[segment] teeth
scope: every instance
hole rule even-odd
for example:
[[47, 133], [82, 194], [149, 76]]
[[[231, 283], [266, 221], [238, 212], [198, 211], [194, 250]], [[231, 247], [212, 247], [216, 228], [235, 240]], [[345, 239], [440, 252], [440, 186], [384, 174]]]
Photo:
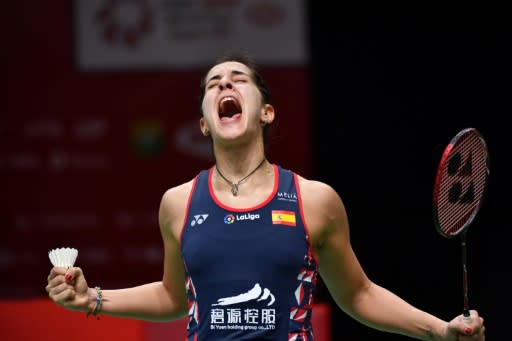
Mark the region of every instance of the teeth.
[[222, 104], [223, 103], [226, 101], [235, 101], [234, 97], [230, 96], [228, 96], [223, 98], [222, 98], [220, 103]]

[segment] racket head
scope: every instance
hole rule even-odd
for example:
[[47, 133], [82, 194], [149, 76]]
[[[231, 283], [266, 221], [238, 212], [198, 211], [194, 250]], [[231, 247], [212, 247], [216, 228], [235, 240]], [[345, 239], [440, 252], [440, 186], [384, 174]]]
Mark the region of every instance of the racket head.
[[438, 166], [434, 184], [433, 199], [433, 206], [434, 220], [437, 231], [444, 237], [452, 238], [464, 232], [473, 221], [481, 207], [488, 186], [490, 170], [489, 163], [489, 155], [486, 142], [478, 130], [474, 128], [466, 128], [457, 133], [445, 148]]

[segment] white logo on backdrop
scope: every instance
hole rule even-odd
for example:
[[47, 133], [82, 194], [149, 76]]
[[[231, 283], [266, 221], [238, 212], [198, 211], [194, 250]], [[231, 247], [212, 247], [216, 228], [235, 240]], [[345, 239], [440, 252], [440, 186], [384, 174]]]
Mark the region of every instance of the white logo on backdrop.
[[102, 69], [179, 68], [195, 68], [204, 66], [212, 62], [226, 47], [248, 49], [261, 64], [287, 64], [302, 65], [307, 62], [305, 15], [305, 0], [292, 1], [284, 0], [216, 1], [150, 0], [77, 0], [76, 11], [76, 30], [78, 45], [78, 64], [82, 70]]

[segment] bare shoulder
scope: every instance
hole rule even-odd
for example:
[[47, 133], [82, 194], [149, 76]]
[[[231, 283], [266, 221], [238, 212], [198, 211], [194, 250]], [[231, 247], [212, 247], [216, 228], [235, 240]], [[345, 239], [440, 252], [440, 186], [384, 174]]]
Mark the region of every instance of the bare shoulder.
[[162, 196], [160, 204], [159, 215], [159, 221], [162, 231], [167, 233], [172, 232], [175, 236], [179, 236], [183, 219], [184, 219], [188, 203], [189, 197], [193, 187], [195, 179], [194, 179], [174, 187], [167, 189]]
[[333, 187], [323, 182], [314, 180], [310, 180], [305, 178], [301, 176], [298, 176], [299, 184], [303, 203], [307, 203], [314, 206], [318, 206], [329, 207], [338, 205], [342, 204], [341, 199], [339, 195]]
[[346, 229], [348, 225], [347, 217], [344, 204], [340, 196], [333, 187], [323, 182], [311, 180], [298, 176], [304, 217], [313, 241], [316, 246], [322, 245], [325, 238], [337, 229]]
[[162, 197], [162, 205], [174, 205], [182, 202], [184, 198], [188, 198], [189, 193], [192, 189], [195, 179], [192, 180], [168, 189], [165, 191]]

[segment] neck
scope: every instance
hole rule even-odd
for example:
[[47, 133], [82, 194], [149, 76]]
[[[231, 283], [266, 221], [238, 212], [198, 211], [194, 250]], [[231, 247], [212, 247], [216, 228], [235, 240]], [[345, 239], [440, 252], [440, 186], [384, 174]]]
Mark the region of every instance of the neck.
[[216, 143], [215, 142], [213, 150], [216, 164], [223, 174], [228, 178], [232, 180], [240, 179], [257, 166], [265, 156], [264, 147], [262, 141], [258, 140], [254, 140], [248, 143], [239, 142], [230, 144], [231, 145]]
[[236, 178], [229, 177], [225, 175], [219, 168], [218, 164], [215, 165], [216, 172], [225, 182], [231, 186], [231, 192], [234, 197], [238, 195], [239, 186], [241, 185], [258, 171], [265, 163], [266, 159], [264, 156], [261, 161], [259, 161], [257, 165], [249, 169], [245, 174], [240, 177]]

